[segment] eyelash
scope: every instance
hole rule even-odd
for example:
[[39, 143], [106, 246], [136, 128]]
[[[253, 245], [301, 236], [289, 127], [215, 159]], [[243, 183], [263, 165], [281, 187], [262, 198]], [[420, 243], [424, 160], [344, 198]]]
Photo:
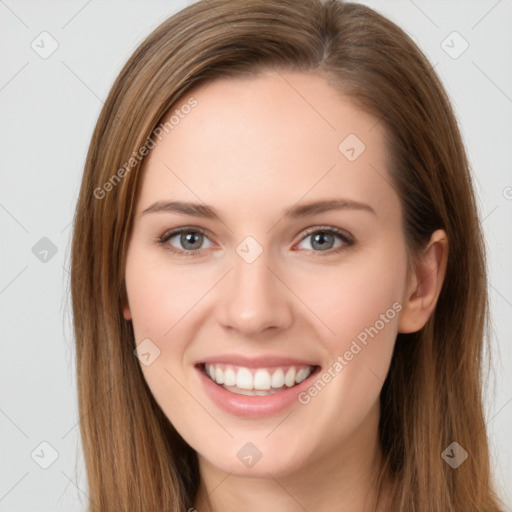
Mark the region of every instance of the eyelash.
[[[350, 246], [354, 245], [355, 241], [351, 235], [344, 231], [337, 228], [322, 226], [307, 229], [299, 243], [301, 242], [309, 236], [316, 233], [331, 234], [338, 236], [344, 244], [334, 249], [330, 249], [325, 251], [320, 251], [308, 250], [315, 253], [315, 257], [321, 257], [324, 255], [332, 255], [340, 252]], [[171, 252], [180, 256], [193, 257], [202, 255], [201, 250], [182, 250], [174, 247], [167, 243], [171, 238], [184, 232], [189, 232], [198, 233], [206, 237], [208, 237], [206, 232], [199, 228], [183, 227], [163, 234], [162, 236], [158, 238], [158, 242]]]

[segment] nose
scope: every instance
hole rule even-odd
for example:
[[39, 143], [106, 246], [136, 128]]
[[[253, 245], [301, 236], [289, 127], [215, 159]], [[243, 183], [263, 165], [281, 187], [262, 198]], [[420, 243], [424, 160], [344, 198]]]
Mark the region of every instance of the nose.
[[247, 336], [257, 334], [264, 331], [274, 332], [289, 327], [292, 321], [291, 298], [292, 294], [289, 289], [283, 282], [283, 278], [272, 268], [270, 259], [267, 255], [268, 251], [264, 251], [254, 262], [249, 263], [235, 253], [233, 259], [233, 268], [226, 277], [224, 285], [219, 291], [217, 312], [219, 322], [223, 327], [234, 329]]

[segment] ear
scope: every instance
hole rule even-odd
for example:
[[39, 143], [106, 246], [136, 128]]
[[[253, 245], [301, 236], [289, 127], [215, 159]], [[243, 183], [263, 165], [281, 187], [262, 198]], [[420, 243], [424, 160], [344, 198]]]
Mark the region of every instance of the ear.
[[409, 271], [407, 285], [402, 302], [403, 307], [398, 324], [398, 332], [405, 333], [417, 332], [425, 325], [435, 309], [445, 276], [448, 257], [448, 238], [445, 230], [437, 230], [432, 235], [426, 248], [413, 264], [413, 268]]

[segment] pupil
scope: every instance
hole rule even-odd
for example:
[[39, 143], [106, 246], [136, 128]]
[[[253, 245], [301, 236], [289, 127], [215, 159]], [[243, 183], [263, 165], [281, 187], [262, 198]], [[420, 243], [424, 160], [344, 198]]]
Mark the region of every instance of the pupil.
[[325, 249], [328, 244], [328, 241], [326, 245], [326, 238], [328, 239], [329, 237], [332, 238], [332, 235], [327, 234], [323, 233], [318, 233], [318, 234], [314, 236], [313, 242], [313, 246], [316, 242], [317, 243], [321, 244], [319, 246], [321, 249]]
[[[190, 232], [183, 235], [182, 236], [182, 242], [183, 246], [188, 248], [186, 244], [193, 244], [195, 239], [196, 243], [197, 241], [202, 235], [199, 233], [194, 232]], [[199, 246], [201, 245], [200, 243]], [[194, 248], [196, 247], [191, 247]]]

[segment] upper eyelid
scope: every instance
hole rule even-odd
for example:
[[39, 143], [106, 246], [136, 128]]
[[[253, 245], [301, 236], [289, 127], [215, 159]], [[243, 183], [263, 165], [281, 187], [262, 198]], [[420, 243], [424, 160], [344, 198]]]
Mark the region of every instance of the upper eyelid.
[[190, 226], [183, 227], [172, 229], [165, 231], [159, 238], [160, 240], [169, 239], [183, 232], [198, 232], [211, 238], [210, 236], [210, 232], [203, 228], [201, 228]]
[[344, 229], [340, 228], [319, 225], [317, 226], [313, 226], [300, 232], [304, 233], [303, 238], [312, 234], [318, 231], [331, 232], [338, 235], [346, 238], [352, 240], [354, 239], [353, 235]]

